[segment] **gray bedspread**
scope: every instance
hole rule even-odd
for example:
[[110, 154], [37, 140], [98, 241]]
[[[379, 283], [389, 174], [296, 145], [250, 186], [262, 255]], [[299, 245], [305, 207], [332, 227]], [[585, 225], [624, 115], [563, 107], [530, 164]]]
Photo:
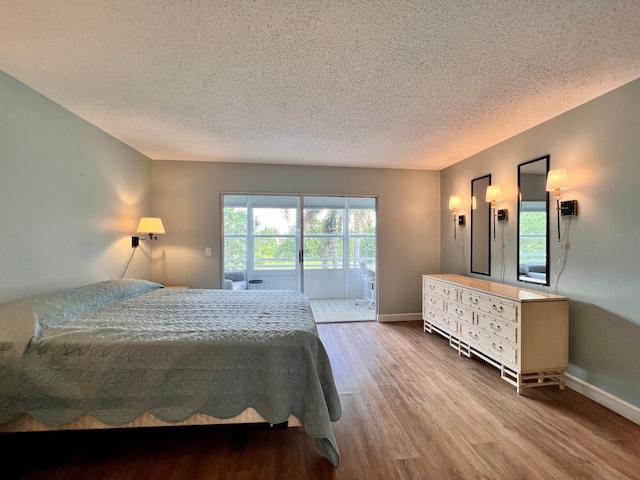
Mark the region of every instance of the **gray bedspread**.
[[320, 451], [336, 468], [339, 462], [339, 454], [331, 423], [341, 417], [341, 408], [328, 357], [317, 331], [308, 300], [303, 294], [293, 291], [258, 291], [180, 290], [160, 289], [121, 301], [44, 328], [28, 345], [21, 358], [19, 378], [19, 394], [1, 400], [5, 417], [28, 412], [41, 421], [54, 424], [66, 423], [87, 412], [109, 425], [126, 424], [147, 410], [166, 422], [183, 421], [195, 413], [204, 413], [220, 418], [231, 418], [251, 406], [270, 423], [282, 423], [292, 414], [301, 421], [306, 432], [315, 438]]

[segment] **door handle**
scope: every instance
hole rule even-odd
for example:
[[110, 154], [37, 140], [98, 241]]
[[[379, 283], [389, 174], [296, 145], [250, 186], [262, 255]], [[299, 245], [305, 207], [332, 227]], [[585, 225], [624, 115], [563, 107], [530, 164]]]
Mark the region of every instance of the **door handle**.
[[303, 257], [303, 251], [301, 248], [299, 251], [298, 257], [300, 265], [301, 264], [302, 264], [304, 260]]

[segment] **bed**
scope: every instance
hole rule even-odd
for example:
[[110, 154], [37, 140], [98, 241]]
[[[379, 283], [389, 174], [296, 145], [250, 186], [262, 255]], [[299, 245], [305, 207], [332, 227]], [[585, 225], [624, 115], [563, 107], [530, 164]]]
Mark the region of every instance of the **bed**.
[[266, 421], [272, 424], [298, 423], [314, 438], [321, 453], [337, 468], [339, 453], [331, 423], [341, 417], [341, 407], [327, 354], [318, 335], [308, 299], [302, 293], [291, 291], [172, 290], [143, 280], [112, 280], [0, 305], [0, 431], [243, 422]]

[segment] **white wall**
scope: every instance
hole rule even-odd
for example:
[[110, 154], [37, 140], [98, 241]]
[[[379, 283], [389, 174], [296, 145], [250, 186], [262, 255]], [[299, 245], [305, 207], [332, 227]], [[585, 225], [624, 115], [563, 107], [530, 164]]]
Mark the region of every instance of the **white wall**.
[[[431, 171], [321, 167], [166, 161], [154, 161], [152, 167], [153, 212], [163, 218], [167, 233], [154, 245], [153, 280], [168, 284], [185, 284], [198, 288], [220, 288], [220, 192], [313, 194], [320, 195], [378, 195], [378, 284], [379, 292], [378, 313], [383, 314], [416, 313], [421, 312], [421, 274], [439, 271], [440, 263], [439, 221], [440, 173]], [[210, 257], [204, 257], [204, 247], [212, 247], [214, 254]]]
[[[640, 406], [640, 249], [637, 242], [640, 237], [640, 134], [640, 79], [631, 83], [493, 147], [442, 171], [441, 200], [444, 209], [450, 195], [460, 195], [464, 206], [469, 204], [471, 178], [492, 173], [492, 183], [502, 185], [503, 200], [497, 207], [509, 209], [509, 220], [504, 227], [505, 259], [505, 283], [516, 284], [517, 164], [550, 154], [550, 169], [567, 168], [573, 188], [563, 193], [565, 199], [578, 199], [579, 215], [571, 220], [568, 259], [556, 293], [570, 297], [570, 364], [569, 373], [635, 406]], [[469, 227], [464, 227], [457, 241], [453, 240], [450, 225], [451, 215], [442, 215], [442, 271], [469, 275]], [[551, 276], [561, 253], [557, 237], [555, 210], [551, 211]], [[500, 241], [492, 243], [492, 281], [500, 280]], [[469, 215], [468, 208], [463, 208], [462, 214]]]
[[[69, 287], [120, 276], [131, 252], [130, 237], [135, 230], [140, 216], [150, 214], [151, 161], [145, 157], [9, 76], [0, 71], [0, 303], [32, 294]], [[149, 247], [144, 245], [132, 263], [128, 277], [150, 278]]]

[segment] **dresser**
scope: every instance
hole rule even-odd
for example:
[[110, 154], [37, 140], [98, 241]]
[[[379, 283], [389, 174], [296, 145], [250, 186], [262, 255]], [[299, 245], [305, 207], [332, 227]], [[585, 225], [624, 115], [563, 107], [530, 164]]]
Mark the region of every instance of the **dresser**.
[[564, 297], [454, 274], [423, 275], [423, 316], [425, 332], [439, 334], [449, 339], [449, 344], [463, 356], [480, 358], [500, 370], [501, 378], [515, 386], [520, 394], [526, 388], [557, 385], [564, 390], [564, 373], [568, 366], [568, 323], [569, 301]]

